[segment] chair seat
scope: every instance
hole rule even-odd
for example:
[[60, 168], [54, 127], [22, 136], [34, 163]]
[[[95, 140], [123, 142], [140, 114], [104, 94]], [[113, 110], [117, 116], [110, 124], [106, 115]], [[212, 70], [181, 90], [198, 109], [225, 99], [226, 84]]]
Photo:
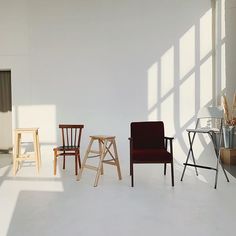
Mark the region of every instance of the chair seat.
[[169, 163], [172, 161], [172, 157], [171, 153], [170, 153], [164, 149], [134, 149], [132, 152], [133, 161], [143, 163], [143, 162], [156, 163]]
[[74, 151], [79, 149], [79, 147], [75, 146], [60, 146], [55, 148], [52, 150], [65, 151], [63, 150], [68, 151]]
[[187, 132], [203, 133], [211, 133], [215, 132], [215, 133], [219, 132], [219, 129], [215, 128], [201, 127], [203, 128], [191, 129], [186, 129]]

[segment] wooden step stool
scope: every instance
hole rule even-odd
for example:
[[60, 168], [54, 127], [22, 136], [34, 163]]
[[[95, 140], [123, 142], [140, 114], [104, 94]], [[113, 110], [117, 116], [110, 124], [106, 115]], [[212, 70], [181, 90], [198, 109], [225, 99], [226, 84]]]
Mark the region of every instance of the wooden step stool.
[[[94, 170], [97, 172], [94, 184], [95, 188], [98, 184], [98, 182], [100, 175], [103, 175], [103, 163], [106, 164], [114, 165], [117, 167], [118, 177], [120, 181], [122, 179], [121, 174], [120, 167], [117, 150], [115, 139], [115, 136], [104, 136], [100, 135], [98, 136], [90, 136], [90, 141], [84, 158], [82, 164], [77, 180], [80, 180], [84, 168], [88, 168], [89, 169]], [[99, 162], [98, 167], [93, 166], [86, 164], [87, 159], [91, 157], [99, 157]], [[94, 141], [98, 141], [99, 148], [98, 152], [97, 150], [93, 150], [91, 149], [94, 142]], [[112, 159], [106, 160], [105, 161], [105, 156], [109, 153]], [[113, 153], [111, 152], [111, 148], [113, 148]], [[89, 156], [91, 154], [94, 156]]]
[[[13, 159], [13, 175], [16, 175], [19, 165], [20, 162], [26, 160], [33, 160], [37, 163], [36, 164], [37, 173], [39, 173], [39, 168], [41, 165], [41, 157], [39, 144], [38, 129], [39, 128], [17, 128], [19, 129], [15, 129], [15, 143]], [[21, 142], [22, 134], [32, 134], [33, 137], [34, 153], [33, 155], [29, 154], [21, 154]]]

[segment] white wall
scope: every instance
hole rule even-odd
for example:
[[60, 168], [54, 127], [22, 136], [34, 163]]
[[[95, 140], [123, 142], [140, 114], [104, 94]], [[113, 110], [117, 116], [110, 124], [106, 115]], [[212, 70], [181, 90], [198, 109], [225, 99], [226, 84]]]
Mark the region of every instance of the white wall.
[[12, 148], [12, 112], [8, 111], [9, 112], [0, 112], [0, 131], [1, 129], [0, 136], [0, 149], [4, 150], [8, 150], [8, 149]]
[[[128, 160], [128, 147], [129, 125], [131, 121], [158, 119], [166, 120], [166, 135], [175, 135], [175, 156], [182, 164], [187, 148], [185, 128], [193, 125], [196, 113], [200, 107], [212, 103], [211, 44], [211, 6], [210, 1], [202, 0], [149, 0], [145, 1], [129, 0], [124, 1], [108, 0], [93, 1], [89, 0], [40, 0], [21, 1], [15, 0], [0, 0], [0, 67], [5, 68], [10, 68], [12, 73], [14, 115], [13, 120], [14, 126], [20, 127], [27, 126], [40, 126], [41, 143], [45, 145], [54, 145], [58, 140], [57, 127], [59, 123], [81, 123], [85, 124], [82, 149], [86, 147], [89, 134], [113, 134], [117, 136], [118, 143], [121, 159]], [[201, 141], [202, 150], [207, 143]]]
[[234, 0], [227, 0], [226, 3], [226, 55], [226, 79], [227, 77], [226, 84], [226, 93], [230, 103], [232, 106], [232, 102], [233, 96], [236, 91], [236, 49], [235, 45], [236, 39], [236, 1]]

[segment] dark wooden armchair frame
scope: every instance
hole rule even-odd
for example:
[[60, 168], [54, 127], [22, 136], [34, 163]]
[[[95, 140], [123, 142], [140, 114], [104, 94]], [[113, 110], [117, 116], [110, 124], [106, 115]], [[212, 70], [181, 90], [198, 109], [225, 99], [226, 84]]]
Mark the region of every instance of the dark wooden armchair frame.
[[133, 144], [134, 138], [130, 137], [129, 139], [130, 143], [130, 166], [131, 184], [132, 188], [134, 185], [134, 164], [158, 164], [163, 163], [164, 165], [164, 175], [166, 175], [166, 164], [169, 163], [171, 164], [171, 176], [172, 186], [174, 186], [174, 175], [173, 156], [173, 142], [174, 138], [172, 137], [168, 137], [164, 136], [164, 149], [168, 152], [167, 150], [169, 146], [169, 152], [171, 155], [171, 160], [158, 159], [158, 155], [156, 159], [157, 160], [147, 160], [144, 158], [141, 160], [136, 160], [133, 158], [133, 154], [134, 146]]
[[81, 140], [82, 130], [85, 126], [80, 124], [79, 125], [69, 124], [59, 124], [59, 128], [61, 129], [62, 145], [62, 146], [55, 147], [53, 150], [54, 152], [54, 175], [56, 175], [57, 161], [57, 160], [59, 156], [63, 156], [63, 169], [65, 169], [65, 157], [68, 156], [75, 156], [75, 175], [78, 175], [78, 162], [81, 169], [80, 150], [80, 144]]

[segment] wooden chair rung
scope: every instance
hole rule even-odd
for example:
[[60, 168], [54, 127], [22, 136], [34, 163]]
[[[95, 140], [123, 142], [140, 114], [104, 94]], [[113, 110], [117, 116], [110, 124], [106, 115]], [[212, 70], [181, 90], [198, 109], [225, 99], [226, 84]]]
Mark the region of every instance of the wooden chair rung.
[[97, 171], [99, 169], [97, 167], [90, 165], [86, 164], [85, 166], [84, 164], [84, 168], [86, 168]]
[[103, 160], [103, 163], [111, 165], [115, 165], [116, 167], [116, 162], [115, 164], [114, 160]]
[[98, 154], [100, 155], [100, 151], [94, 150], [90, 150], [89, 153]]

